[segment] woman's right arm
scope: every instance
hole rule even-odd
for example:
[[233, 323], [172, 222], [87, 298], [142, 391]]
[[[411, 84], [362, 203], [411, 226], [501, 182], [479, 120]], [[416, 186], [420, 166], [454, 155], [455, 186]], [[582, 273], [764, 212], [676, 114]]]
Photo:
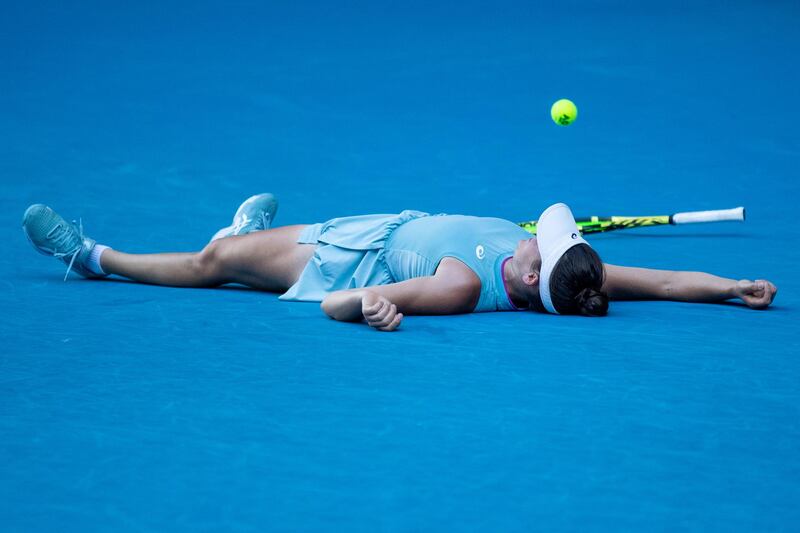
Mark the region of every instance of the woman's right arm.
[[768, 307], [772, 302], [777, 291], [775, 285], [766, 280], [738, 280], [724, 278], [701, 272], [659, 270], [618, 266], [605, 264], [606, 277], [603, 288], [611, 299], [626, 300], [646, 299], [661, 300], [671, 300], [691, 302], [719, 302], [738, 297], [751, 308], [760, 309]]

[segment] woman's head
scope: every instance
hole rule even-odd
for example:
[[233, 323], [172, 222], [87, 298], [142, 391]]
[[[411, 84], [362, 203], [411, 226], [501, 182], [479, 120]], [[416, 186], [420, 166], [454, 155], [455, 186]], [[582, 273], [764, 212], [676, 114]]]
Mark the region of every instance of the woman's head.
[[566, 251], [554, 268], [549, 281], [550, 295], [553, 305], [559, 314], [577, 314], [585, 316], [606, 316], [608, 308], [608, 296], [601, 290], [604, 280], [604, 270], [602, 262], [596, 252], [589, 246], [585, 244], [579, 244]]
[[[550, 274], [548, 282], [550, 298], [555, 310], [560, 314], [577, 314], [587, 316], [605, 316], [608, 309], [608, 296], [601, 291], [604, 280], [604, 266], [598, 254], [587, 244], [579, 244], [567, 250], [558, 261]], [[540, 289], [542, 262], [537, 243], [537, 238], [519, 242], [514, 257], [518, 268], [519, 277], [515, 286], [521, 288], [516, 294], [528, 300], [530, 308], [542, 312], [548, 311], [542, 302]]]
[[526, 298], [534, 308], [556, 314], [579, 314], [587, 316], [605, 316], [608, 308], [608, 296], [601, 291], [604, 279], [603, 263], [597, 254], [582, 237], [569, 207], [560, 202], [549, 207], [543, 212], [538, 221], [536, 238], [521, 242], [514, 254], [517, 265], [524, 274], [520, 279]]

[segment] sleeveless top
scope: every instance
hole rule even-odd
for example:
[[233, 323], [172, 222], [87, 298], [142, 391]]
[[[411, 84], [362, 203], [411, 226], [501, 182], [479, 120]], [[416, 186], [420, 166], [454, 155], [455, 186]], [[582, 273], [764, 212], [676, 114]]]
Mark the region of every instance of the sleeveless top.
[[503, 266], [511, 257], [520, 240], [531, 238], [530, 234], [512, 222], [503, 219], [455, 215], [437, 215], [409, 221], [395, 229], [387, 240], [385, 248], [385, 260], [389, 271], [396, 282], [417, 277], [433, 275], [442, 259], [446, 257], [452, 257], [461, 261], [477, 275], [481, 283], [481, 294], [473, 312], [520, 310], [510, 301], [503, 279]]
[[512, 222], [501, 219], [454, 215], [431, 215], [417, 211], [404, 211], [396, 215], [369, 215], [339, 218], [308, 226], [300, 234], [297, 243], [317, 244], [315, 252], [297, 281], [280, 299], [291, 301], [322, 301], [326, 295], [334, 291], [393, 283], [419, 277], [433, 275], [442, 259], [452, 257], [461, 261], [477, 275], [481, 283], [481, 294], [473, 312], [508, 310], [518, 310], [507, 295], [502, 275], [503, 266], [513, 253], [519, 241], [532, 236]]

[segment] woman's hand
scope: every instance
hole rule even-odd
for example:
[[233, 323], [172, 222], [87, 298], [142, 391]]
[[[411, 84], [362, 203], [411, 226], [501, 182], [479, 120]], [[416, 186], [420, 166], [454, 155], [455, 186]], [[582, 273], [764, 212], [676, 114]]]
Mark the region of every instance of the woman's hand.
[[381, 331], [392, 331], [398, 328], [403, 318], [403, 314], [397, 312], [396, 305], [392, 304], [388, 299], [369, 290], [365, 290], [361, 301], [362, 307], [362, 313], [369, 326], [373, 327]]
[[769, 306], [772, 302], [777, 292], [776, 286], [767, 280], [757, 280], [753, 281], [747, 280], [739, 280], [734, 288], [734, 295], [742, 300], [749, 307], [755, 309], [763, 309]]

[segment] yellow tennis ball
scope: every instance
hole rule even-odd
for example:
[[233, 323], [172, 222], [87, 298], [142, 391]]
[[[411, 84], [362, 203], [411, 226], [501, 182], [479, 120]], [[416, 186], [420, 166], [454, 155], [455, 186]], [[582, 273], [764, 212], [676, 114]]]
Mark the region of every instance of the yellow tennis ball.
[[578, 113], [577, 108], [573, 102], [567, 99], [560, 99], [554, 103], [551, 109], [551, 117], [556, 124], [563, 126], [567, 126], [576, 120]]

